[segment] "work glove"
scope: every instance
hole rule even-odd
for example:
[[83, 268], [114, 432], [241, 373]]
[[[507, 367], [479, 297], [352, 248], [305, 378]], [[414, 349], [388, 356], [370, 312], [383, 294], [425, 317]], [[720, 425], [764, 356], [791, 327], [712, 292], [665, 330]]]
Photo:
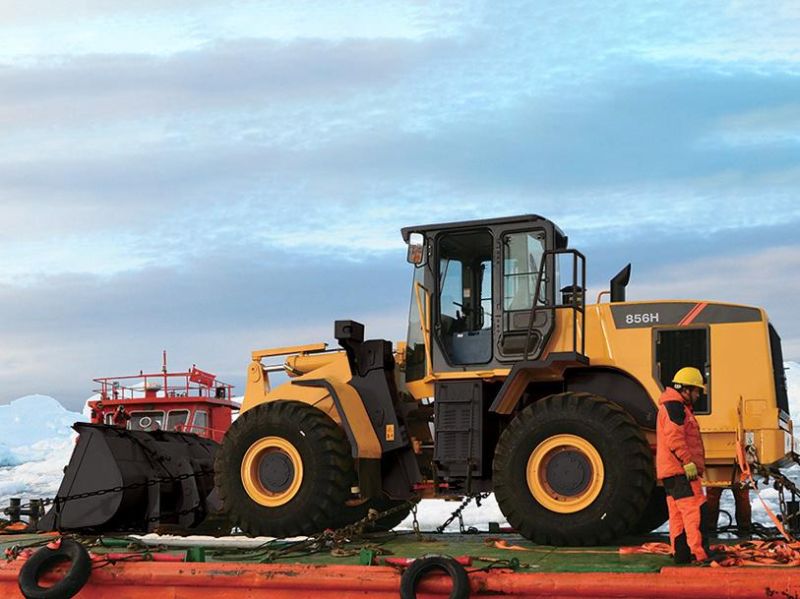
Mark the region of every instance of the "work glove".
[[692, 481], [698, 478], [698, 471], [697, 466], [692, 462], [682, 465], [685, 472], [686, 476], [689, 481]]

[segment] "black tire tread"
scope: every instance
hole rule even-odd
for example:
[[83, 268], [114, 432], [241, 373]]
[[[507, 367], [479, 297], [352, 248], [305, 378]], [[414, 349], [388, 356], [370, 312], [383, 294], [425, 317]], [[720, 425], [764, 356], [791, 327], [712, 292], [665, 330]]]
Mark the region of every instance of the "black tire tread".
[[[562, 393], [546, 397], [521, 410], [501, 435], [495, 451], [494, 490], [501, 509], [511, 525], [519, 530], [522, 535], [540, 544], [563, 546], [568, 545], [594, 545], [606, 543], [624, 534], [638, 522], [647, 504], [654, 482], [654, 473], [652, 452], [640, 428], [623, 409], [603, 397], [582, 393]], [[524, 491], [539, 510], [555, 515], [536, 503], [527, 490], [527, 483], [512, 472], [509, 464], [518, 442], [543, 426], [558, 427], [582, 422], [602, 424], [594, 429], [596, 434], [604, 436], [620, 449], [615, 454], [624, 460], [626, 487], [620, 496], [614, 489], [613, 512], [590, 523], [582, 522], [569, 529], [569, 518], [544, 518], [531, 513], [531, 508], [520, 501], [520, 484], [525, 485]]]
[[[314, 407], [301, 402], [280, 400], [255, 406], [241, 415], [227, 431], [215, 463], [215, 482], [226, 513], [233, 524], [251, 536], [269, 536], [280, 537], [315, 534], [325, 529], [348, 497], [355, 475], [349, 445], [343, 430], [326, 414]], [[270, 508], [259, 505], [250, 499], [242, 487], [240, 477], [240, 459], [257, 432], [279, 427], [289, 436], [296, 431], [302, 431], [313, 451], [304, 456], [301, 450], [301, 459], [317, 466], [308, 469], [304, 466], [304, 485], [311, 484], [317, 493], [303, 493], [302, 487], [296, 498], [281, 508]]]

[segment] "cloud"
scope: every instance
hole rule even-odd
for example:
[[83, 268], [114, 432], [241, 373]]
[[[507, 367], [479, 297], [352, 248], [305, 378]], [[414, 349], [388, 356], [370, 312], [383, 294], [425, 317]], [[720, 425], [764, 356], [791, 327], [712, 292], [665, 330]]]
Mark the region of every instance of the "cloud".
[[198, 48], [219, 41], [247, 38], [262, 38], [280, 41], [314, 38], [333, 40], [360, 38], [397, 38], [420, 39], [433, 33], [437, 36], [454, 36], [463, 25], [464, 17], [472, 11], [461, 3], [411, 3], [398, 0], [305, 0], [301, 3], [285, 0], [262, 2], [251, 0], [233, 0], [222, 2], [176, 0], [168, 3], [146, 0], [135, 3], [93, 0], [77, 3], [60, 0], [10, 0], [0, 5], [0, 53], [6, 60], [26, 64], [71, 55], [138, 53], [163, 56]]
[[[157, 367], [161, 349], [168, 349], [174, 367], [196, 362], [241, 388], [250, 351], [260, 348], [332, 340], [333, 319], [350, 318], [366, 323], [369, 338], [404, 339], [408, 307], [410, 274], [402, 248], [365, 255], [357, 262], [337, 252], [311, 254], [300, 249], [285, 250], [234, 241], [225, 248], [214, 245], [179, 265], [155, 267], [103, 276], [87, 274], [40, 277], [25, 286], [0, 284], [0, 337], [3, 341], [0, 357], [0, 403], [31, 392], [48, 393], [74, 408], [88, 395], [92, 378]], [[591, 287], [602, 286], [628, 259], [634, 261], [634, 274], [629, 290], [630, 299], [709, 299], [765, 306], [782, 336], [787, 360], [800, 358], [800, 329], [794, 322], [794, 305], [800, 289], [790, 274], [797, 271], [800, 255], [789, 226], [720, 233], [705, 239], [691, 229], [682, 236], [657, 237], [644, 232], [629, 238], [573, 236], [572, 245], [587, 253]], [[314, 244], [314, 230], [304, 233], [308, 244]], [[785, 239], [783, 247], [768, 247]]]
[[[83, 0], [79, 3], [75, 3], [68, 0], [26, 0], [22, 2], [7, 2], [0, 5], [0, 16], [5, 27], [11, 24], [22, 23], [33, 25], [48, 21], [68, 20], [103, 15], [109, 16], [123, 14], [134, 14], [138, 12], [149, 12], [155, 9], [163, 8], [164, 3], [157, 0], [141, 0], [134, 4], [129, 3], [122, 0]], [[200, 8], [204, 5], [215, 4], [206, 0], [174, 0], [169, 4], [175, 8], [183, 7], [184, 9], [193, 7]]]
[[3, 346], [0, 373], [0, 403], [31, 392], [48, 393], [73, 408], [89, 394], [92, 378], [135, 371], [157, 360], [161, 349], [168, 349], [173, 360], [182, 366], [196, 361], [241, 387], [251, 351], [256, 348], [332, 340], [333, 320], [350, 318], [366, 322], [369, 337], [404, 338], [410, 274], [402, 254], [359, 264], [342, 261], [333, 256], [316, 259], [250, 247], [235, 247], [226, 254], [206, 255], [179, 268], [151, 268], [104, 277], [93, 275], [63, 275], [40, 279], [25, 287], [0, 285], [0, 309], [4, 314], [0, 329]]
[[[250, 121], [227, 117], [205, 123], [191, 119], [186, 123], [115, 126], [105, 132], [91, 131], [76, 149], [73, 136], [82, 130], [61, 132], [45, 144], [39, 136], [15, 148], [12, 134], [5, 142], [0, 168], [1, 203], [16, 205], [12, 218], [26, 201], [47, 207], [35, 217], [65, 223], [64, 213], [73, 209], [82, 215], [78, 222], [91, 229], [98, 226], [99, 215], [113, 203], [115, 215], [133, 227], [149, 219], [148, 210], [157, 208], [162, 218], [191, 218], [193, 210], [206, 213], [220, 203], [235, 207], [291, 202], [292, 206], [426, 200], [436, 199], [437, 204], [485, 210], [487, 202], [497, 202], [505, 213], [516, 211], [510, 206], [561, 205], [569, 201], [618, 204], [627, 218], [672, 222], [668, 213], [694, 203], [715, 211], [720, 204], [753, 201], [782, 207], [771, 216], [766, 210], [758, 218], [782, 218], [793, 210], [797, 174], [794, 148], [708, 143], [722, 122], [742, 123], [742, 115], [785, 107], [787, 98], [796, 96], [799, 84], [791, 79], [749, 76], [728, 78], [662, 73], [643, 80], [606, 87], [606, 98], [572, 99], [560, 105], [531, 99], [501, 110], [475, 107], [469, 115], [457, 115], [427, 131], [408, 127], [398, 97], [383, 91], [378, 96], [354, 94], [339, 111], [337, 102], [322, 102], [323, 93], [303, 109], [276, 109], [271, 119], [261, 112]], [[359, 66], [348, 59], [359, 53], [349, 49], [341, 59], [340, 72]], [[318, 99], [326, 107], [316, 116], [312, 107]], [[390, 54], [403, 55], [405, 51], [391, 45]], [[99, 92], [97, 103], [113, 104]], [[198, 88], [197, 97], [214, 96]], [[369, 68], [360, 77], [370, 81]], [[320, 93], [327, 84], [318, 81]], [[32, 226], [25, 233], [36, 236]], [[739, 219], [746, 225], [752, 217]]]
[[[754, 202], [742, 202], [742, 218], [752, 217], [751, 222], [741, 225], [733, 212], [726, 212], [723, 206], [698, 204], [699, 214], [694, 214], [690, 203], [674, 215], [674, 220], [640, 225], [631, 222], [627, 231], [609, 228], [605, 231], [565, 229], [570, 235], [570, 244], [582, 250], [587, 256], [589, 285], [607, 286], [608, 280], [628, 262], [633, 264], [631, 290], [641, 283], [663, 280], [668, 283], [674, 279], [667, 278], [667, 269], [680, 270], [687, 264], [693, 264], [699, 260], [724, 259], [730, 261], [767, 252], [776, 247], [790, 247], [796, 244], [797, 218], [788, 217], [785, 221], [766, 225], [757, 224], [761, 211]], [[700, 284], [705, 285], [702, 269], [697, 268], [693, 273]], [[716, 223], [706, 210], [718, 215]], [[717, 292], [707, 286], [712, 295]], [[772, 212], [768, 205], [765, 212]]]
[[78, 122], [101, 122], [108, 119], [152, 118], [160, 113], [177, 114], [224, 108], [257, 108], [265, 104], [284, 103], [299, 99], [332, 101], [356, 92], [377, 91], [393, 85], [426, 62], [455, 51], [459, 45], [443, 40], [366, 39], [338, 41], [309, 39], [287, 42], [259, 39], [241, 39], [215, 43], [204, 48], [163, 57], [141, 54], [116, 54], [61, 57], [53, 62], [28, 66], [10, 66], [0, 69], [0, 85], [4, 91], [0, 103], [0, 124], [11, 129]]
[[[33, 202], [46, 208], [35, 217], [58, 231], [59, 223], [76, 222], [91, 230], [103, 226], [101, 215], [112, 204], [117, 220], [138, 229], [156, 208], [162, 217], [177, 220], [186, 207], [207, 212], [223, 201], [238, 207], [290, 200], [293, 204], [352, 201], [420, 200], [426, 190], [436, 195], [437, 202], [470, 207], [491, 201], [522, 205], [526, 202], [561, 204], [565, 197], [620, 201], [641, 215], [635, 195], [647, 194], [639, 203], [662, 203], [663, 188], [684, 195], [675, 201], [700, 201], [715, 205], [727, 198], [785, 202], [794, 195], [792, 181], [766, 180], [765, 174], [787, 172], [795, 165], [794, 148], [719, 142], [722, 130], [746, 128], [746, 114], [781, 109], [799, 92], [797, 78], [740, 73], [733, 76], [659, 63], [656, 68], [612, 51], [613, 60], [592, 66], [591, 93], [568, 85], [582, 65], [563, 44], [551, 67], [558, 76], [519, 64], [529, 57], [540, 59], [537, 48], [550, 38], [518, 38], [520, 22], [506, 23], [510, 37], [492, 35], [494, 29], [465, 28], [460, 38], [312, 40], [229, 40], [170, 56], [112, 55], [66, 56], [59, 63], [7, 68], [0, 72], [0, 117], [9, 132], [0, 143], [0, 193], [6, 205]], [[627, 14], [620, 49], [643, 39], [635, 14]], [[548, 10], [535, 25], [544, 32], [564, 18], [564, 11]], [[37, 236], [35, 225], [15, 228], [11, 236]], [[499, 14], [487, 11], [488, 27], [500, 27]], [[17, 207], [9, 215], [22, 221], [34, 221]], [[577, 55], [595, 42], [580, 36]], [[520, 54], [502, 52], [514, 39]], [[604, 21], [602, 37], [618, 30]], [[570, 32], [584, 21], [566, 20]], [[748, 184], [760, 177], [767, 187]]]
[[732, 146], [778, 146], [782, 145], [797, 146], [800, 142], [800, 104], [791, 103], [785, 105], [751, 110], [739, 114], [731, 115], [721, 118], [716, 132], [711, 133], [708, 143], [720, 143]]
[[[241, 381], [251, 348], [330, 338], [331, 321], [339, 316], [362, 319], [381, 336], [402, 337], [408, 297], [408, 274], [397, 229], [405, 225], [537, 212], [554, 219], [589, 257], [590, 283], [601, 286], [629, 259], [635, 261], [631, 293], [705, 295], [766, 305], [785, 337], [787, 355], [800, 355], [800, 334], [791, 323], [793, 249], [800, 212], [797, 204], [796, 107], [800, 81], [793, 71], [795, 14], [788, 9], [678, 2], [667, 8], [619, 3], [611, 10], [592, 2], [540, 3], [277, 2], [171, 3], [53, 2], [44, 16], [36, 1], [0, 6], [0, 126], [0, 207], [5, 221], [0, 243], [0, 293], [3, 400], [32, 391], [83, 399], [90, 377], [134, 370], [165, 347], [177, 361], [197, 361]], [[754, 257], [784, 266], [766, 274]], [[736, 281], [759, 284], [744, 295]]]
[[554, 102], [530, 97], [502, 110], [476, 110], [467, 117], [444, 124], [432, 132], [410, 133], [388, 128], [363, 132], [305, 157], [306, 162], [319, 169], [363, 171], [367, 169], [393, 175], [434, 175], [469, 188], [488, 187], [497, 189], [574, 187], [681, 179], [727, 171], [751, 174], [767, 169], [789, 168], [797, 165], [794, 148], [709, 147], [700, 142], [724, 115], [771, 105], [783, 105], [800, 93], [800, 80], [792, 78], [773, 79], [749, 75], [736, 77], [709, 76], [706, 72], [685, 73], [664, 73], [635, 76], [631, 82], [609, 83], [603, 98], [560, 98]]
[[[692, 10], [692, 21], [682, 34], [660, 39], [649, 48], [641, 48], [641, 53], [654, 60], [674, 63], [710, 65], [727, 72], [744, 69], [759, 71], [765, 68], [785, 70], [796, 73], [800, 62], [800, 46], [797, 42], [796, 32], [800, 26], [800, 11], [794, 2], [779, 2], [772, 5], [769, 11], [760, 10], [758, 5], [747, 2], [730, 3], [722, 11], [716, 2], [708, 2], [699, 10]], [[697, 3], [690, 3], [683, 8], [694, 8]]]
[[800, 267], [800, 246], [796, 245], [778, 246], [755, 252], [739, 252], [734, 255], [705, 256], [689, 261], [679, 261], [651, 272], [649, 281], [638, 286], [639, 294], [669, 297], [696, 297], [701, 294], [710, 299], [763, 305], [767, 300], [782, 297], [800, 297], [800, 280], [785, 275], [798, 271]]

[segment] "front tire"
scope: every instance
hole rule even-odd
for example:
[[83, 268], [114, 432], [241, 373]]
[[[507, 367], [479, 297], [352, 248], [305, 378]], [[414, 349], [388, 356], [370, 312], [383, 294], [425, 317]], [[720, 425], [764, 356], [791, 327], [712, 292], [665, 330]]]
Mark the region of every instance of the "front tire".
[[225, 511], [233, 523], [249, 535], [281, 537], [315, 534], [325, 529], [336, 516], [349, 496], [355, 478], [349, 444], [342, 429], [328, 416], [314, 407], [295, 401], [275, 401], [254, 407], [242, 414], [232, 425], [226, 434], [215, 464], [215, 480]]
[[606, 543], [628, 531], [641, 517], [654, 484], [652, 453], [640, 428], [625, 411], [604, 398], [585, 393], [565, 393], [545, 398], [523, 409], [503, 432], [496, 447], [494, 459], [494, 489], [499, 506], [511, 525], [523, 535], [537, 543], [564, 546], [596, 545]]

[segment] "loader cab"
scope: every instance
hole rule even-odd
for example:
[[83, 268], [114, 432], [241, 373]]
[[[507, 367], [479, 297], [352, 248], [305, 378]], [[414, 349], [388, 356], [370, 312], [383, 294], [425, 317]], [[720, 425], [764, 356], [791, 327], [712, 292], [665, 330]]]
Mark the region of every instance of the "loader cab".
[[[567, 252], [567, 238], [554, 223], [536, 214], [516, 217], [403, 228], [402, 234], [409, 247], [409, 262], [414, 263], [406, 360], [406, 380], [410, 382], [424, 377], [427, 372], [462, 372], [506, 368], [522, 360], [536, 360], [541, 356], [555, 326], [555, 308], [566, 301], [582, 308], [585, 284], [585, 267], [576, 260], [571, 272], [559, 273], [560, 256]], [[570, 283], [563, 289], [559, 282], [562, 274]]]

